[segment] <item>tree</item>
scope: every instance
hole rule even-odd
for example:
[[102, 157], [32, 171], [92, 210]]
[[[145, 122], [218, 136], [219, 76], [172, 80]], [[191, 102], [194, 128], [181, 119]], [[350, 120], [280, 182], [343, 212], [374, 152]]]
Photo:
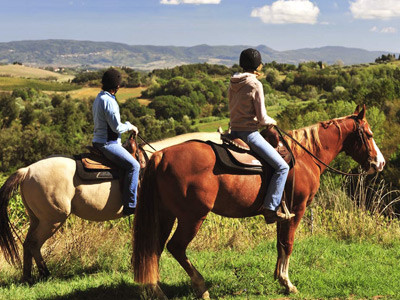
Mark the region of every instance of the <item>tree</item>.
[[0, 105], [1, 121], [0, 119], [1, 124], [1, 128], [10, 127], [11, 123], [16, 119], [18, 118], [20, 109], [19, 108], [16, 103], [15, 98], [9, 95], [5, 94], [1, 94], [0, 97]]
[[34, 116], [34, 110], [33, 106], [29, 103], [25, 106], [25, 108], [22, 112], [20, 116], [21, 122], [21, 123], [24, 127], [30, 124], [31, 124], [35, 117]]

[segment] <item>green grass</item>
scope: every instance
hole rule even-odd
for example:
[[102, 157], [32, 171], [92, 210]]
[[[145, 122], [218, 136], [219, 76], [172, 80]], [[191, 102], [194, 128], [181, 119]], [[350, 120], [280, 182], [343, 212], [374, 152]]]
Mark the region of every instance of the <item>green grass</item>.
[[64, 82], [72, 80], [75, 77], [72, 75], [62, 74], [42, 69], [36, 68], [20, 65], [0, 65], [0, 76], [19, 77], [27, 78], [44, 79], [53, 78], [60, 82]]
[[201, 119], [197, 119], [195, 123], [192, 127], [197, 128], [201, 132], [216, 132], [220, 126], [223, 130], [228, 130], [229, 118], [222, 118], [222, 119], [214, 117], [208, 117]]
[[[271, 240], [262, 242], [258, 246], [244, 250], [226, 249], [220, 251], [192, 250], [188, 251], [188, 256], [205, 278], [212, 299], [274, 299], [288, 297], [284, 299], [371, 299], [376, 296], [382, 296], [386, 299], [395, 299], [400, 293], [400, 263], [400, 243], [396, 243], [389, 247], [368, 242], [349, 243], [322, 236], [310, 236], [296, 242], [290, 265], [290, 278], [300, 291], [295, 295], [285, 295], [280, 284], [272, 278], [276, 260], [276, 250], [275, 241]], [[10, 276], [2, 269], [0, 283], [0, 299], [140, 299], [140, 288], [134, 283], [132, 273], [123, 260], [129, 259], [130, 250], [128, 242], [114, 245], [115, 248], [125, 248], [123, 258], [114, 255], [113, 259], [118, 265], [98, 268], [82, 267], [71, 274], [63, 275], [58, 273], [46, 281], [39, 282], [32, 286], [18, 283], [17, 272]], [[170, 299], [194, 299], [188, 276], [169, 253], [164, 253], [161, 259], [161, 287]], [[55, 269], [58, 265], [54, 263], [50, 266]], [[76, 267], [73, 260], [70, 269]]]
[[79, 86], [67, 83], [61, 83], [49, 81], [45, 81], [37, 79], [32, 79], [13, 77], [0, 77], [0, 91], [11, 91], [17, 88], [34, 88], [38, 90], [49, 91], [69, 91], [81, 88]]

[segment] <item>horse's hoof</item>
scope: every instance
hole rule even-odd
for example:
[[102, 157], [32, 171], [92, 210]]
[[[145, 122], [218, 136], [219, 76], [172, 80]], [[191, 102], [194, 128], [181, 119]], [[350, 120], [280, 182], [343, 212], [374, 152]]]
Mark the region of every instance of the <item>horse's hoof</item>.
[[206, 291], [201, 295], [201, 299], [210, 299], [209, 293], [210, 292]]
[[294, 286], [290, 286], [292, 287], [287, 287], [286, 290], [286, 294], [294, 294], [298, 293], [298, 289]]
[[27, 277], [23, 276], [21, 279], [21, 282], [24, 283], [25, 283], [31, 286], [34, 284], [34, 281], [32, 277]]
[[144, 286], [144, 295], [146, 299], [153, 299], [164, 300], [168, 300], [168, 299], [161, 289], [158, 284], [148, 284]]

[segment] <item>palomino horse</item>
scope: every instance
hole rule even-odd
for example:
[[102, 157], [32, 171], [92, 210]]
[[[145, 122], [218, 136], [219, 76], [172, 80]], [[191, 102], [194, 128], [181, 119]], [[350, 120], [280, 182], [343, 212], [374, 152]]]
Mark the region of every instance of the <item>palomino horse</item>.
[[[8, 178], [0, 190], [0, 247], [7, 261], [14, 264], [20, 262], [18, 251], [11, 229], [7, 212], [7, 206], [12, 195], [21, 185], [21, 193], [24, 205], [29, 215], [30, 225], [23, 247], [24, 252], [23, 261], [23, 280], [31, 282], [32, 257], [35, 259], [40, 276], [45, 277], [50, 274], [41, 254], [41, 247], [61, 226], [71, 213], [86, 220], [105, 221], [122, 217], [122, 208], [119, 180], [97, 182], [83, 181], [76, 175], [76, 165], [75, 160], [65, 157], [55, 156], [39, 161], [25, 168], [20, 169]], [[201, 133], [197, 132], [166, 139], [153, 143], [152, 147], [158, 150], [195, 138], [205, 140], [217, 140], [218, 133]], [[135, 139], [129, 138], [128, 151], [134, 155], [136, 150]], [[143, 148], [149, 157], [153, 154], [150, 146], [146, 144]]]
[[[159, 278], [159, 259], [176, 219], [178, 223], [176, 230], [166, 247], [191, 278], [193, 287], [198, 297], [209, 298], [208, 292], [203, 278], [186, 256], [186, 249], [210, 211], [223, 216], [237, 218], [249, 217], [257, 215], [265, 194], [266, 186], [271, 172], [265, 176], [229, 174], [216, 163], [216, 158], [211, 146], [206, 143], [197, 141], [188, 142], [170, 147], [154, 153], [146, 169], [142, 182], [142, 187], [135, 218], [134, 233], [134, 270], [136, 282], [150, 286], [158, 297], [165, 297], [157, 285]], [[328, 164], [343, 150], [360, 164], [367, 172], [382, 171], [385, 161], [372, 136], [372, 132], [366, 119], [364, 106], [360, 113], [358, 107], [353, 115], [335, 119], [291, 132], [291, 134], [324, 163]], [[279, 223], [277, 227], [277, 242], [278, 256], [275, 275], [288, 292], [297, 292], [296, 288], [289, 279], [289, 260], [293, 247], [295, 231], [305, 211], [306, 206], [310, 204], [319, 187], [320, 176], [326, 167], [308, 154], [297, 145], [288, 141], [296, 159], [295, 170], [297, 176], [294, 184], [293, 203], [288, 203], [295, 215], [289, 222]], [[285, 193], [290, 196], [293, 179], [293, 170], [290, 171]]]
[[[41, 254], [41, 247], [61, 226], [71, 214], [87, 220], [104, 221], [115, 219], [122, 217], [122, 206], [119, 180], [83, 181], [76, 173], [76, 161], [71, 158], [59, 156], [53, 156], [34, 163], [27, 167], [18, 170], [8, 178], [0, 190], [0, 246], [7, 261], [14, 264], [20, 263], [18, 249], [12, 233], [7, 208], [10, 199], [19, 186], [23, 202], [30, 219], [30, 226], [25, 240], [23, 244], [23, 280], [31, 283], [32, 258], [35, 258], [40, 277], [48, 277], [50, 273]], [[139, 161], [143, 162], [144, 158], [141, 150], [137, 151], [136, 141], [131, 136], [124, 147], [134, 156], [138, 152]]]

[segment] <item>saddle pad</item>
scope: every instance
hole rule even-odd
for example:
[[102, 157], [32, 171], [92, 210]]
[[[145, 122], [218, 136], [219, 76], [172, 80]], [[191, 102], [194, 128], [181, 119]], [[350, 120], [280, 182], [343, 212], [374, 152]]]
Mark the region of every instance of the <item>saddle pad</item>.
[[95, 170], [85, 169], [84, 167], [81, 159], [77, 159], [79, 160], [76, 160], [76, 173], [79, 177], [80, 179], [85, 180], [93, 181], [94, 180], [108, 180], [119, 179], [120, 175], [118, 171], [113, 169], [105, 170], [101, 171], [99, 170]]
[[[227, 168], [229, 171], [250, 174], [263, 174], [263, 169], [261, 163], [255, 164], [257, 165], [252, 164], [252, 165], [239, 162], [231, 153], [227, 148], [222, 145], [213, 143], [214, 142], [206, 142], [211, 146], [215, 153], [217, 160], [221, 163], [223, 167]], [[255, 160], [259, 161], [255, 157], [247, 153], [238, 153], [239, 156], [247, 155], [246, 161], [251, 161]]]
[[90, 153], [82, 153], [84, 154], [75, 155], [74, 157], [76, 161], [76, 171], [79, 177], [83, 180], [105, 180], [120, 179], [120, 173], [118, 169], [109, 161], [105, 158], [99, 157]]

